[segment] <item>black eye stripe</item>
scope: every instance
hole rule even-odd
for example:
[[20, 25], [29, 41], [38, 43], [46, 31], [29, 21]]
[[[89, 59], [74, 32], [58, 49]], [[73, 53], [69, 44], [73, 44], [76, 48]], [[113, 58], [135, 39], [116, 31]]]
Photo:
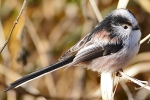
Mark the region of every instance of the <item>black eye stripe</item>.
[[[129, 19], [128, 19], [122, 15], [115, 15], [112, 13], [111, 13], [105, 17], [104, 20], [103, 20], [97, 25], [98, 26], [94, 28], [88, 37], [87, 41], [89, 41], [91, 38], [92, 34], [95, 34], [99, 32], [104, 30], [110, 33], [112, 35], [110, 37], [112, 38], [117, 35], [115, 33], [114, 35], [114, 30], [112, 26], [112, 25], [121, 26], [126, 24], [128, 26], [132, 26], [132, 24]], [[129, 27], [125, 28], [127, 27], [122, 27], [126, 29]]]
[[114, 24], [117, 25], [128, 24], [126, 25], [132, 26], [132, 24], [128, 19], [118, 15], [119, 16], [116, 16], [112, 19]]
[[117, 20], [117, 23], [124, 24], [128, 24], [126, 25], [132, 26], [132, 24], [127, 20], [122, 20], [124, 19], [121, 20]]

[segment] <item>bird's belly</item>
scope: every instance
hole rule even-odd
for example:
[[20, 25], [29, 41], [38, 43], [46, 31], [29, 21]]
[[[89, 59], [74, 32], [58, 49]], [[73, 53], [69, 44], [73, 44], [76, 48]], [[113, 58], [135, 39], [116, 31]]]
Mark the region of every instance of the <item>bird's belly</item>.
[[[110, 55], [96, 58], [90, 61], [88, 61], [80, 63], [82, 65], [89, 69], [94, 70], [92, 71], [103, 72], [113, 72], [119, 70], [121, 68], [125, 67], [132, 59], [138, 52], [139, 50], [139, 46], [137, 46], [133, 48], [125, 48], [118, 52]], [[131, 52], [126, 52], [129, 51]]]

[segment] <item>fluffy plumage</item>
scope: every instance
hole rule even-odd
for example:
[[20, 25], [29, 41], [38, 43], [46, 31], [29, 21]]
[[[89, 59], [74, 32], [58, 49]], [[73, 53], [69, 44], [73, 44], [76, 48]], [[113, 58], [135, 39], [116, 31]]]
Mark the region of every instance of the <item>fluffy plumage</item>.
[[95, 28], [80, 41], [72, 47], [65, 53], [60, 57], [60, 61], [55, 64], [49, 66], [37, 71], [30, 74], [12, 83], [5, 91], [5, 92], [15, 87], [17, 87], [21, 85], [38, 77], [40, 77], [48, 73], [63, 67], [66, 66], [81, 65], [89, 69], [91, 69], [98, 72], [113, 72], [118, 70], [121, 68], [125, 67], [130, 61], [138, 52], [140, 47], [139, 42], [141, 35], [140, 28], [139, 30], [138, 24], [134, 16], [131, 12], [126, 9], [117, 9], [112, 12], [105, 17], [103, 21], [98, 24]]

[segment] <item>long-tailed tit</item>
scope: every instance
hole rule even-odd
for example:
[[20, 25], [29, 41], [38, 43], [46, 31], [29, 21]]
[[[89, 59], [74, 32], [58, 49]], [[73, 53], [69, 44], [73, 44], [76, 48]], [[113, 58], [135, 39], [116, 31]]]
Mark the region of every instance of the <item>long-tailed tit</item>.
[[126, 66], [131, 60], [138, 52], [140, 47], [139, 40], [140, 42], [141, 33], [139, 28], [138, 23], [134, 16], [129, 10], [125, 9], [117, 9], [112, 12], [105, 17], [94, 29], [81, 40], [67, 51], [65, 54], [60, 57], [59, 62], [56, 63], [39, 70], [27, 75], [20, 79], [12, 83], [11, 84], [5, 91], [5, 92], [11, 89], [19, 86], [34, 79], [42, 76], [56, 70], [65, 66], [69, 66], [80, 65], [92, 70], [100, 73], [103, 72], [114, 72], [119, 70]]

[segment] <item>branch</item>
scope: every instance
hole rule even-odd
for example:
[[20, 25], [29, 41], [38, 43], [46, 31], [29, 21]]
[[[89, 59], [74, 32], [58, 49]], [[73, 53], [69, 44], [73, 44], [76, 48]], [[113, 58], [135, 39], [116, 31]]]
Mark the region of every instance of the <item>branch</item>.
[[[147, 35], [147, 36], [140, 41], [140, 44], [144, 43], [145, 41], [149, 39], [150, 39], [150, 34]], [[149, 40], [149, 41], [150, 41], [150, 40]]]
[[18, 16], [15, 22], [14, 23], [14, 24], [10, 32], [5, 44], [4, 45], [0, 51], [1, 54], [2, 52], [8, 43], [10, 39], [14, 29], [17, 24], [18, 23], [24, 9], [26, 4], [27, 0], [24, 0], [22, 7]]
[[126, 8], [129, 1], [130, 0], [119, 0], [117, 7], [118, 8]]

